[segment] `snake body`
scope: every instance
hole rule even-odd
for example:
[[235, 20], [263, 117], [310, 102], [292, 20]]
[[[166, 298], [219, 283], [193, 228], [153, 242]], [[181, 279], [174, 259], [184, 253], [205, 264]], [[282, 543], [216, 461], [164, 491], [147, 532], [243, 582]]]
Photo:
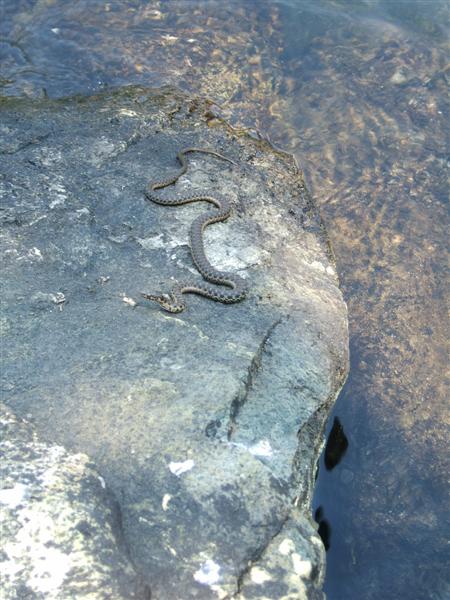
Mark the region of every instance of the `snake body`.
[[193, 152], [199, 152], [212, 155], [231, 163], [236, 164], [228, 158], [212, 150], [192, 147], [182, 150], [177, 154], [177, 158], [181, 165], [180, 170], [172, 177], [159, 181], [150, 182], [145, 194], [150, 201], [165, 206], [178, 206], [199, 201], [204, 201], [213, 205], [214, 209], [207, 212], [196, 218], [191, 225], [189, 234], [191, 254], [196, 267], [206, 281], [220, 287], [215, 287], [202, 283], [198, 284], [189, 282], [176, 283], [168, 294], [153, 294], [141, 293], [144, 298], [156, 302], [168, 312], [178, 313], [187, 308], [181, 294], [191, 293], [201, 295], [222, 303], [235, 303], [245, 299], [247, 292], [247, 284], [243, 279], [234, 274], [220, 271], [214, 268], [208, 260], [204, 251], [203, 236], [203, 230], [209, 225], [217, 222], [226, 221], [230, 216], [232, 209], [230, 201], [224, 197], [215, 197], [207, 195], [198, 195], [170, 198], [162, 198], [155, 193], [156, 190], [164, 188], [175, 183], [187, 170], [187, 164], [186, 154]]

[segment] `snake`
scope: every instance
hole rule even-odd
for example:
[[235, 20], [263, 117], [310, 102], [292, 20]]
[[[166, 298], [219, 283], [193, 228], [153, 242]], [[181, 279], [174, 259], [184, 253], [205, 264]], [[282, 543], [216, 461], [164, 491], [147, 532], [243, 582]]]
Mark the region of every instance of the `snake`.
[[206, 212], [197, 217], [192, 223], [189, 232], [189, 244], [193, 261], [206, 283], [178, 282], [174, 285], [169, 293], [161, 294], [149, 294], [144, 292], [140, 293], [145, 299], [158, 303], [163, 309], [171, 313], [180, 313], [187, 307], [182, 294], [197, 294], [218, 302], [228, 304], [240, 302], [247, 296], [248, 289], [246, 281], [234, 273], [218, 271], [208, 260], [204, 251], [203, 232], [206, 227], [214, 223], [226, 221], [232, 213], [232, 206], [229, 198], [206, 195], [193, 195], [169, 198], [162, 198], [155, 191], [174, 184], [188, 169], [187, 153], [197, 152], [211, 155], [237, 166], [235, 162], [219, 153], [205, 148], [189, 147], [178, 152], [177, 159], [181, 167], [175, 175], [164, 180], [149, 182], [145, 194], [147, 199], [159, 205], [168, 206], [179, 206], [200, 201], [206, 202], [213, 205], [213, 209]]

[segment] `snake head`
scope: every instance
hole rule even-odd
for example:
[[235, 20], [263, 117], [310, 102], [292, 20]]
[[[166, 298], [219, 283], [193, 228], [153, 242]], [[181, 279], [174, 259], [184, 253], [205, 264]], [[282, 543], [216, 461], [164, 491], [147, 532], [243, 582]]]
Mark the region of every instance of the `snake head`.
[[148, 300], [158, 303], [163, 309], [171, 313], [180, 313], [185, 309], [186, 305], [183, 303], [177, 300], [170, 294], [149, 294], [141, 292], [141, 296]]

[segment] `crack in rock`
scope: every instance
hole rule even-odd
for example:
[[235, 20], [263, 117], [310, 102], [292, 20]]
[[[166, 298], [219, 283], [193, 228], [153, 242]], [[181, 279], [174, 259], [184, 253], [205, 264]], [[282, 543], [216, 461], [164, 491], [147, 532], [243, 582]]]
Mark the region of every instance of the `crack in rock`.
[[245, 577], [251, 570], [260, 560], [265, 553], [270, 544], [277, 538], [284, 528], [286, 523], [290, 518], [290, 510], [286, 515], [281, 522], [279, 527], [273, 535], [269, 536], [265, 544], [262, 546], [257, 554], [255, 554], [253, 558], [249, 560], [247, 565], [241, 572], [238, 576], [237, 581], [237, 588], [236, 592], [231, 598], [238, 600], [240, 595], [242, 591], [243, 583]]
[[228, 440], [231, 440], [236, 424], [236, 420], [240, 410], [244, 406], [253, 387], [255, 379], [261, 367], [262, 359], [268, 340], [273, 332], [281, 323], [283, 319], [281, 316], [280, 318], [273, 322], [267, 330], [263, 338], [254, 355], [248, 368], [247, 377], [242, 388], [241, 392], [234, 397], [231, 404], [229, 422], [227, 430], [227, 434]]

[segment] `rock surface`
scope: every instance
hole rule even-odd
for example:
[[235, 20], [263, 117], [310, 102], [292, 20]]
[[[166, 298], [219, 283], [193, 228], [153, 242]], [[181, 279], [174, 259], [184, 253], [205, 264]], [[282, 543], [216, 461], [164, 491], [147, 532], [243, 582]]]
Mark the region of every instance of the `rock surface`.
[[0, 507], [2, 553], [0, 559], [2, 598], [24, 599], [28, 598], [63, 599], [88, 597], [94, 599], [119, 598], [135, 599], [149, 597], [144, 586], [139, 585], [133, 566], [127, 558], [120, 523], [120, 512], [116, 502], [105, 488], [105, 482], [92, 467], [86, 455], [80, 454], [70, 455], [61, 447], [40, 442], [30, 425], [16, 417], [0, 403], [0, 472], [1, 476]]
[[[189, 98], [171, 89], [155, 91], [128, 88], [96, 97], [40, 102], [5, 100], [1, 103], [0, 150], [3, 166], [0, 182], [3, 211], [4, 290], [3, 395], [11, 410], [33, 422], [41, 439], [90, 456], [120, 506], [124, 537], [138, 578], [142, 575], [154, 599], [227, 598], [320, 598], [325, 555], [310, 517], [311, 486], [326, 416], [344, 381], [348, 366], [347, 318], [325, 232], [292, 158], [210, 117], [208, 102]], [[189, 294], [187, 310], [179, 315], [166, 314], [157, 306], [140, 299], [139, 292], [169, 291], [172, 278], [201, 280], [191, 261], [187, 238], [190, 222], [206, 208], [199, 203], [174, 209], [147, 202], [142, 192], [149, 181], [170, 176], [177, 168], [176, 151], [189, 146], [209, 147], [235, 160], [237, 168], [206, 155], [191, 155], [188, 171], [167, 194], [206, 193], [228, 194], [236, 209], [229, 221], [211, 226], [204, 232], [206, 251], [213, 266], [246, 277], [250, 287], [249, 299], [235, 305], [223, 305]]]

